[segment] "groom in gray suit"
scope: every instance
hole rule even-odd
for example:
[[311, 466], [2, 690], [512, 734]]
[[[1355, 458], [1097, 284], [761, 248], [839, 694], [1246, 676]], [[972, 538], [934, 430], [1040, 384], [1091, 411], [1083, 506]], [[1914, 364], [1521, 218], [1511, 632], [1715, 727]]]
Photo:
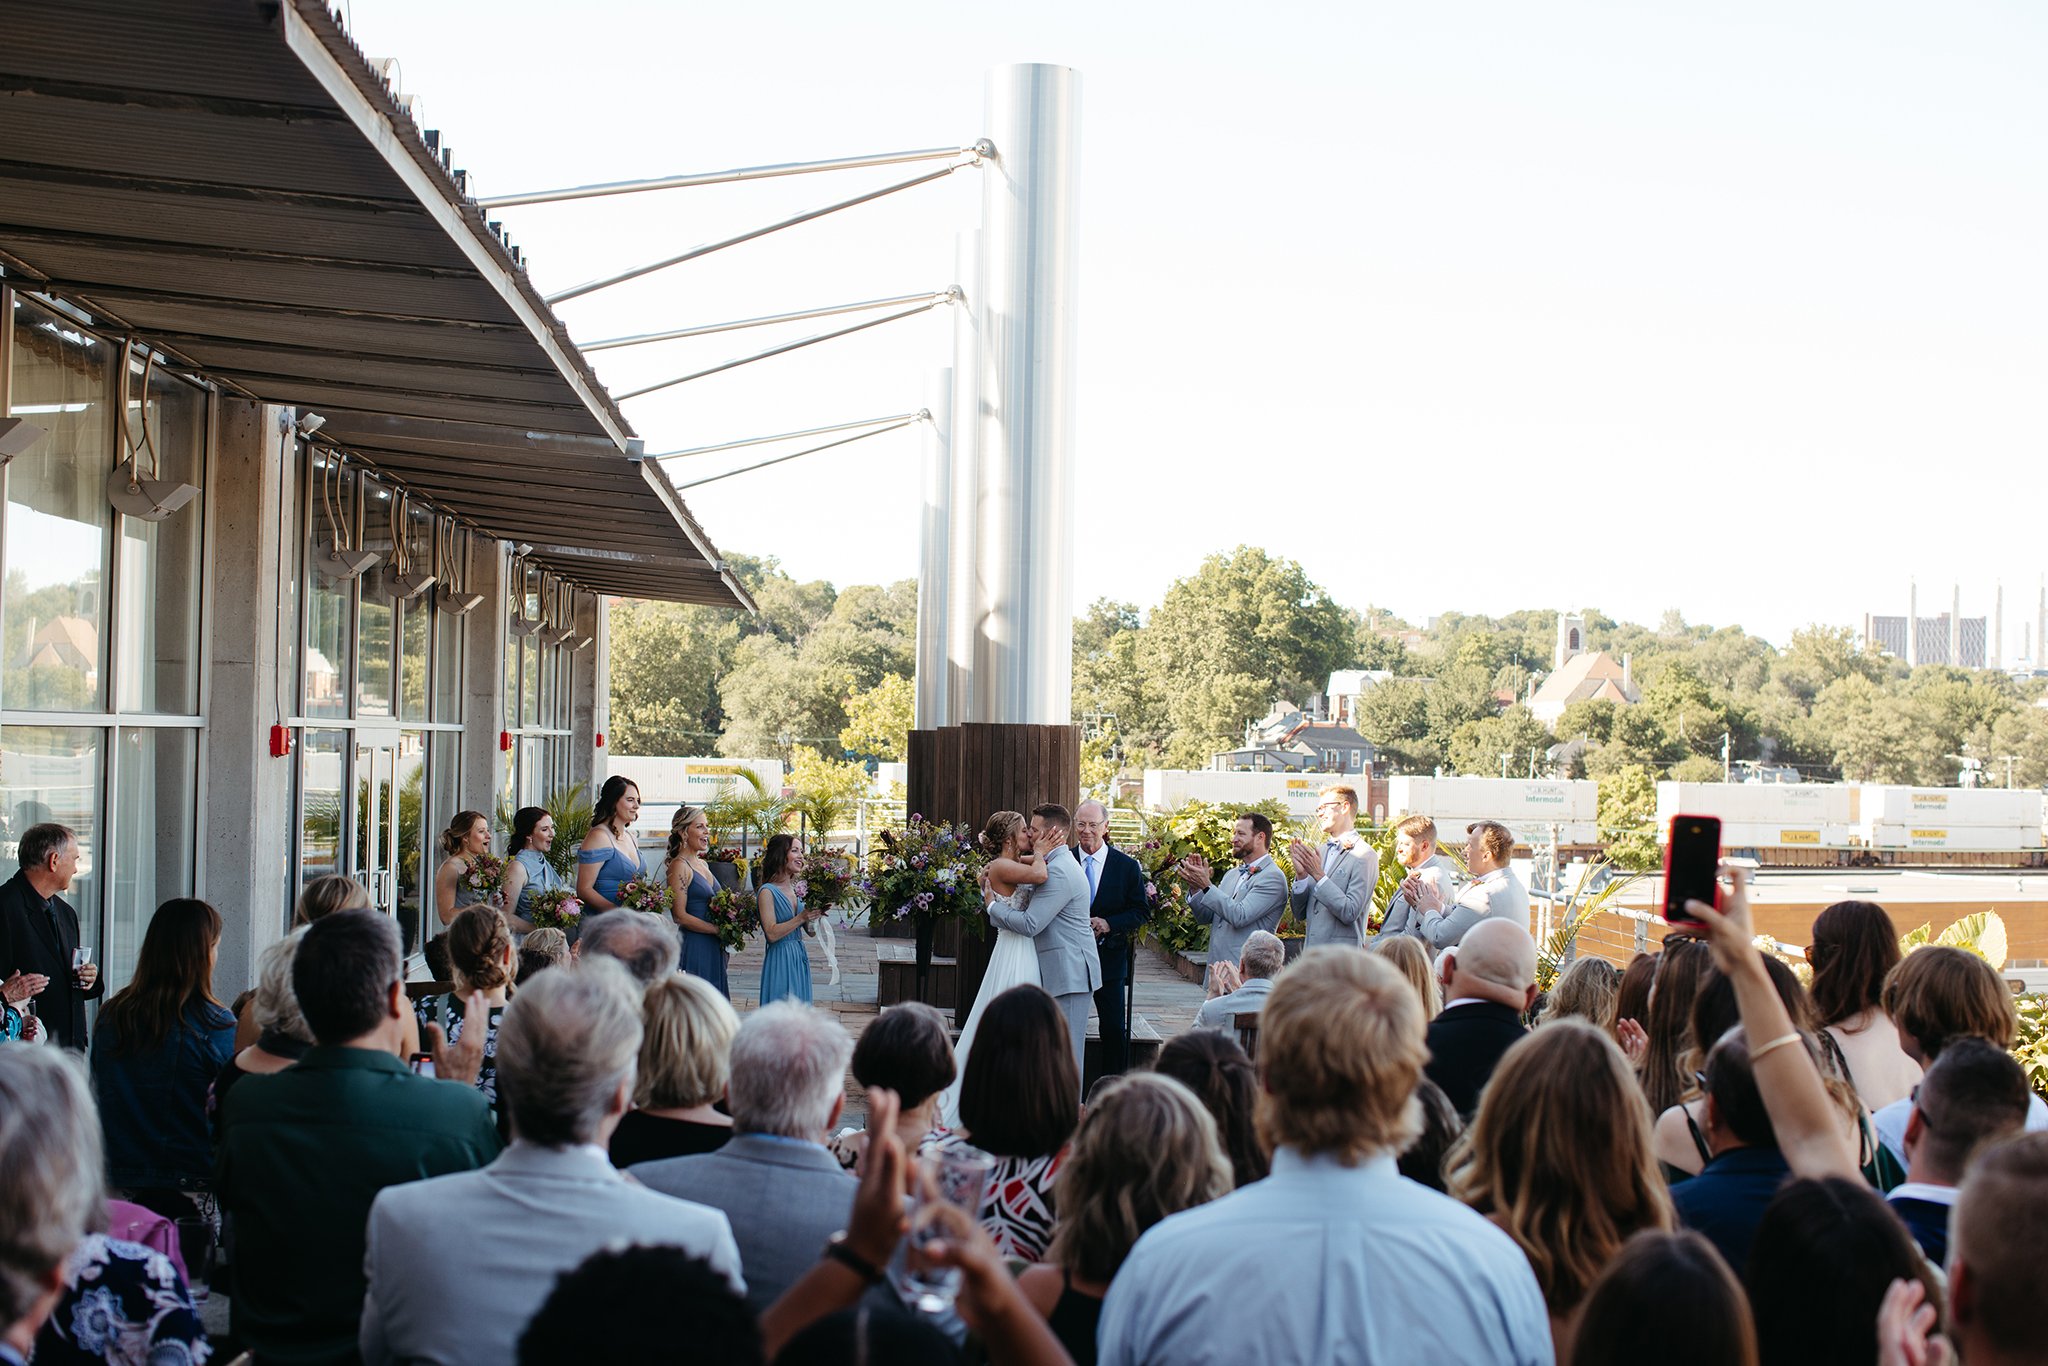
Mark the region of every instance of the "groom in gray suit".
[[1101, 985], [1101, 968], [1090, 918], [1090, 892], [1085, 878], [1068, 847], [1069, 811], [1063, 806], [1049, 802], [1033, 809], [1030, 824], [1032, 843], [1044, 861], [1047, 877], [1020, 910], [997, 903], [987, 907], [991, 920], [1002, 928], [1034, 938], [1042, 987], [1057, 1000], [1068, 1026], [1078, 1074], [1085, 1080], [1084, 1057], [1089, 1008], [1094, 993]]

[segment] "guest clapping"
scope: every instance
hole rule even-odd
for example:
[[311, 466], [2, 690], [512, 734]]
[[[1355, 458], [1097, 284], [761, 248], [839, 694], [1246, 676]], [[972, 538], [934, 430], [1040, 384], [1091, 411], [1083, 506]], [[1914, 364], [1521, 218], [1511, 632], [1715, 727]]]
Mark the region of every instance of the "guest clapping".
[[[1231, 1029], [1237, 1015], [1258, 1013], [1285, 961], [1285, 945], [1276, 935], [1255, 930], [1245, 941], [1237, 965], [1236, 986], [1204, 1002], [1197, 1012], [1193, 1028]], [[1228, 985], [1230, 979], [1214, 975], [1210, 989]]]
[[1225, 874], [1220, 887], [1214, 883], [1210, 865], [1199, 853], [1181, 861], [1180, 872], [1190, 888], [1189, 908], [1196, 921], [1210, 925], [1209, 963], [1235, 963], [1247, 937], [1254, 931], [1276, 932], [1287, 904], [1288, 883], [1269, 852], [1274, 827], [1266, 816], [1255, 812], [1239, 816], [1233, 827], [1231, 850], [1239, 865]]
[[462, 811], [455, 814], [439, 841], [443, 857], [436, 871], [434, 883], [438, 919], [443, 926], [451, 925], [463, 908], [488, 901], [493, 891], [471, 886], [466, 877], [480, 858], [488, 854], [490, 839], [489, 820], [482, 812]]
[[435, 997], [425, 997], [416, 1006], [423, 1036], [430, 1025], [437, 1025], [449, 1044], [457, 1043], [472, 1026], [485, 1029], [483, 1059], [475, 1083], [495, 1110], [497, 1106], [496, 1043], [501, 1018], [511, 996], [515, 959], [511, 936], [503, 916], [493, 907], [473, 904], [458, 915], [446, 934], [454, 991]]
[[733, 1135], [733, 1120], [716, 1107], [725, 1100], [730, 1076], [731, 1046], [741, 1024], [730, 1003], [703, 979], [670, 970], [645, 988], [643, 996], [643, 1034], [632, 1110], [621, 1119], [610, 1140], [609, 1154], [617, 1168], [712, 1151], [724, 1145]]
[[1326, 837], [1318, 846], [1296, 841], [1291, 848], [1292, 867], [1296, 875], [1291, 892], [1305, 904], [1305, 947], [1361, 945], [1378, 881], [1379, 854], [1359, 836], [1354, 825], [1359, 802], [1356, 790], [1346, 785], [1333, 785], [1322, 790], [1316, 812]]
[[1470, 930], [1484, 919], [1503, 918], [1526, 923], [1530, 905], [1527, 890], [1508, 867], [1515, 839], [1508, 828], [1496, 822], [1482, 821], [1469, 826], [1465, 855], [1470, 880], [1452, 901], [1445, 889], [1433, 882], [1418, 881], [1415, 893], [1421, 914], [1419, 934], [1439, 950], [1457, 945]]

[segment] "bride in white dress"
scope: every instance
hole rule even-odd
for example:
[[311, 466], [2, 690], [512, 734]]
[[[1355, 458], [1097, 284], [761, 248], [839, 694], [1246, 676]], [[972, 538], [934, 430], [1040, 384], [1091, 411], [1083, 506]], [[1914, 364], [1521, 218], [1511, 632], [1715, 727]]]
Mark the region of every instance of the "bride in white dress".
[[[1041, 985], [1035, 941], [1028, 936], [997, 928], [997, 941], [956, 1049], [957, 1077], [942, 1095], [939, 1122], [948, 1128], [958, 1128], [960, 1088], [979, 1023], [990, 1000], [1016, 985]], [[1034, 887], [1046, 881], [1046, 869], [1032, 848], [1031, 832], [1022, 814], [1001, 810], [990, 818], [979, 838], [980, 848], [991, 857], [981, 876], [985, 903], [1021, 908], [1028, 900]]]

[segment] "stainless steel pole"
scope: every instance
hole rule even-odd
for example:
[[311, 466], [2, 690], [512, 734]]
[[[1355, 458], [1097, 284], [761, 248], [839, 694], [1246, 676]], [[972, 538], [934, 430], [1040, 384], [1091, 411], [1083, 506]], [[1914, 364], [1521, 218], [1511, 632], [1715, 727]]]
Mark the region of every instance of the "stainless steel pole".
[[952, 397], [952, 369], [942, 368], [933, 373], [926, 387], [927, 408], [931, 415], [924, 434], [922, 550], [918, 585], [915, 660], [915, 727], [921, 730], [949, 724], [949, 672], [947, 656], [950, 581], [948, 567], [950, 528]]
[[996, 67], [987, 85], [988, 134], [995, 151], [984, 164], [982, 366], [977, 613], [980, 617], [974, 675], [977, 720], [1017, 724], [1071, 723], [1072, 552], [1075, 335], [1079, 73], [1046, 63]]
[[983, 314], [979, 231], [968, 231], [957, 234], [955, 286], [963, 295], [954, 308], [954, 354], [952, 370], [952, 483], [949, 500], [948, 569], [948, 725], [985, 719], [976, 712], [972, 682], [978, 630], [976, 553], [978, 514], [979, 454], [981, 433], [979, 321]]

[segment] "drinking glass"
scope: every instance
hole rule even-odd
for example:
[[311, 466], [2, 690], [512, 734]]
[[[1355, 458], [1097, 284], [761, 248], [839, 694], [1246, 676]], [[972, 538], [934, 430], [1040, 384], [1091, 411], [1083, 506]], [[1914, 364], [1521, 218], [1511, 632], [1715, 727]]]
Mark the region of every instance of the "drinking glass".
[[92, 962], [92, 949], [88, 946], [82, 944], [73, 950], [72, 965], [74, 981], [78, 980], [81, 974], [81, 970]]
[[185, 1265], [187, 1282], [195, 1308], [203, 1309], [209, 1298], [215, 1250], [214, 1230], [210, 1220], [202, 1216], [179, 1217], [175, 1222], [181, 1257]]
[[905, 1266], [907, 1286], [917, 1310], [933, 1315], [950, 1310], [957, 1296], [961, 1277], [958, 1268], [930, 1265], [921, 1255], [922, 1248], [945, 1237], [944, 1223], [935, 1216], [938, 1208], [948, 1204], [965, 1212], [969, 1218], [978, 1218], [995, 1160], [985, 1152], [963, 1144], [935, 1148], [921, 1155], [915, 1166], [912, 1192], [907, 1201], [910, 1228]]

